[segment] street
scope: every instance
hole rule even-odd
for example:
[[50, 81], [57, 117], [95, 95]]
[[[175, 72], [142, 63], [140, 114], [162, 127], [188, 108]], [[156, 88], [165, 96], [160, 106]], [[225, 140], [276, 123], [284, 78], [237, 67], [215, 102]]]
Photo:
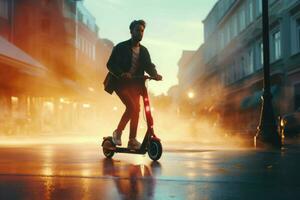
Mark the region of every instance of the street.
[[225, 150], [212, 148], [204, 149], [185, 150], [181, 148], [166, 148], [159, 162], [152, 162], [147, 155], [116, 154], [111, 161], [104, 158], [100, 146], [94, 143], [60, 144], [2, 144], [0, 148], [0, 199], [132, 199], [198, 199], [300, 199], [300, 176], [299, 172], [300, 156], [300, 148], [296, 145], [291, 145], [280, 151], [249, 149], [229, 149]]
[[[0, 200], [61, 200], [246, 200], [291, 200], [300, 198], [300, 0], [244, 0], [166, 1], [76, 0], [0, 0]], [[121, 135], [124, 148], [128, 143], [128, 149], [113, 147], [121, 143]], [[105, 158], [101, 144], [104, 137], [106, 147]], [[148, 149], [151, 155], [137, 155]], [[111, 151], [128, 152], [133, 154], [116, 153]], [[136, 151], [127, 150], [136, 147]]]

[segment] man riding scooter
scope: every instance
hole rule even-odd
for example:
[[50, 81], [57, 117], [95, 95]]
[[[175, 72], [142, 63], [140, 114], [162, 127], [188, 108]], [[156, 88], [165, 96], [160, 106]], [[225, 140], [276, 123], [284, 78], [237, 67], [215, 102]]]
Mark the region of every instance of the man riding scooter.
[[122, 132], [129, 121], [130, 121], [130, 131], [128, 145], [129, 149], [135, 150], [140, 149], [141, 143], [136, 140], [136, 138], [140, 107], [139, 101], [144, 85], [144, 80], [133, 78], [143, 76], [145, 72], [157, 80], [162, 80], [162, 76], [157, 73], [155, 66], [151, 61], [150, 55], [146, 47], [140, 44], [141, 39], [142, 40], [144, 31], [146, 24], [144, 20], [134, 20], [129, 26], [131, 35], [131, 39], [120, 43], [115, 46], [108, 61], [107, 66], [109, 72], [104, 81], [105, 90], [111, 94], [115, 92], [126, 107], [126, 109], [122, 116], [117, 128], [113, 133], [113, 140], [116, 145], [120, 146], [122, 145], [121, 138]]

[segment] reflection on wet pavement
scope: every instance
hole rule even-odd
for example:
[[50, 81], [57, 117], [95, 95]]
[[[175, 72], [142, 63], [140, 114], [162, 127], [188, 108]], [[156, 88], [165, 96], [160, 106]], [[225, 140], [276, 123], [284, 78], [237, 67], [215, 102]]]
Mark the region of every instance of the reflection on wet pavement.
[[147, 156], [139, 155], [117, 154], [112, 160], [103, 158], [100, 146], [94, 145], [77, 145], [38, 145], [28, 146], [0, 147], [0, 199], [106, 199], [116, 200], [121, 199], [164, 199], [186, 199], [190, 200], [199, 199], [254, 199], [280, 199], [299, 199], [300, 191], [296, 188], [300, 188], [298, 168], [300, 161], [299, 151], [271, 152], [249, 150], [239, 151], [215, 151], [211, 150], [195, 152], [164, 152], [160, 162], [152, 162]]
[[137, 165], [127, 164], [123, 162], [111, 160], [112, 159], [103, 159], [103, 175], [113, 176], [114, 180], [117, 190], [120, 195], [121, 199], [151, 199], [154, 197], [155, 181], [155, 177], [152, 176], [156, 173], [161, 170], [161, 166], [159, 162], [152, 162], [150, 166], [144, 165]]
[[64, 146], [47, 145], [45, 146], [0, 148], [0, 174], [1, 178], [0, 183], [0, 199], [18, 199], [22, 198], [35, 199], [150, 199], [154, 198], [155, 180], [153, 176], [161, 174], [161, 164], [158, 162], [145, 163], [149, 160], [142, 156], [137, 156], [129, 162], [118, 160], [102, 159], [99, 149], [90, 148], [86, 149], [83, 145], [74, 147], [70, 145]]

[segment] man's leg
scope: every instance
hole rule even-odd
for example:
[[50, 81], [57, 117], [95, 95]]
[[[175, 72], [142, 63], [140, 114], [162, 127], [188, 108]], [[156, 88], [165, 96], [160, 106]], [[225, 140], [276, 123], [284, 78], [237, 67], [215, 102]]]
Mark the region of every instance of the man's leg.
[[139, 105], [140, 99], [140, 94], [138, 90], [134, 88], [127, 88], [124, 90], [120, 90], [116, 91], [117, 94], [126, 107], [126, 109], [119, 123], [118, 127], [117, 132], [119, 132], [120, 134], [114, 133], [116, 136], [114, 137], [116, 141], [118, 141], [121, 146], [121, 133], [130, 119], [130, 132], [129, 137], [128, 148], [134, 149], [138, 149], [140, 148], [140, 144], [136, 139], [138, 123], [139, 118], [140, 104]]
[[133, 109], [131, 113], [130, 130], [129, 140], [130, 139], [135, 139], [137, 134], [138, 123], [139, 119], [140, 105], [140, 95], [136, 89], [131, 89], [130, 93]]
[[141, 143], [136, 140], [137, 130], [139, 117], [140, 107], [140, 94], [138, 90], [136, 89], [132, 89], [131, 92], [132, 105], [134, 105], [134, 108], [131, 116], [130, 127], [130, 132], [128, 144], [128, 148], [131, 149], [140, 149]]
[[122, 144], [121, 138], [122, 132], [125, 128], [127, 124], [131, 117], [132, 108], [131, 104], [130, 95], [128, 91], [126, 89], [123, 88], [115, 91], [116, 93], [119, 97], [122, 102], [126, 107], [126, 109], [123, 114], [120, 120], [117, 128], [113, 133], [113, 140], [116, 145], [121, 146]]
[[131, 118], [132, 114], [134, 108], [133, 107], [132, 98], [129, 90], [127, 89], [122, 89], [120, 90], [116, 90], [116, 93], [119, 97], [122, 102], [126, 107], [126, 109], [123, 114], [118, 125], [117, 130], [120, 132], [122, 132], [125, 128], [128, 122]]

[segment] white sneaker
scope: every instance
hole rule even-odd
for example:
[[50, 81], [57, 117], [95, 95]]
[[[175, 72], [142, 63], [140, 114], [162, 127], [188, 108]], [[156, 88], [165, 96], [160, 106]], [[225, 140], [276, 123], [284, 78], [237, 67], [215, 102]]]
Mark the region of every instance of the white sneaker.
[[128, 148], [132, 150], [136, 150], [140, 149], [141, 145], [140, 141], [139, 143], [134, 137], [133, 139], [129, 139], [128, 144]]
[[121, 146], [122, 145], [121, 138], [122, 132], [118, 132], [116, 129], [113, 133], [113, 141], [116, 145]]

